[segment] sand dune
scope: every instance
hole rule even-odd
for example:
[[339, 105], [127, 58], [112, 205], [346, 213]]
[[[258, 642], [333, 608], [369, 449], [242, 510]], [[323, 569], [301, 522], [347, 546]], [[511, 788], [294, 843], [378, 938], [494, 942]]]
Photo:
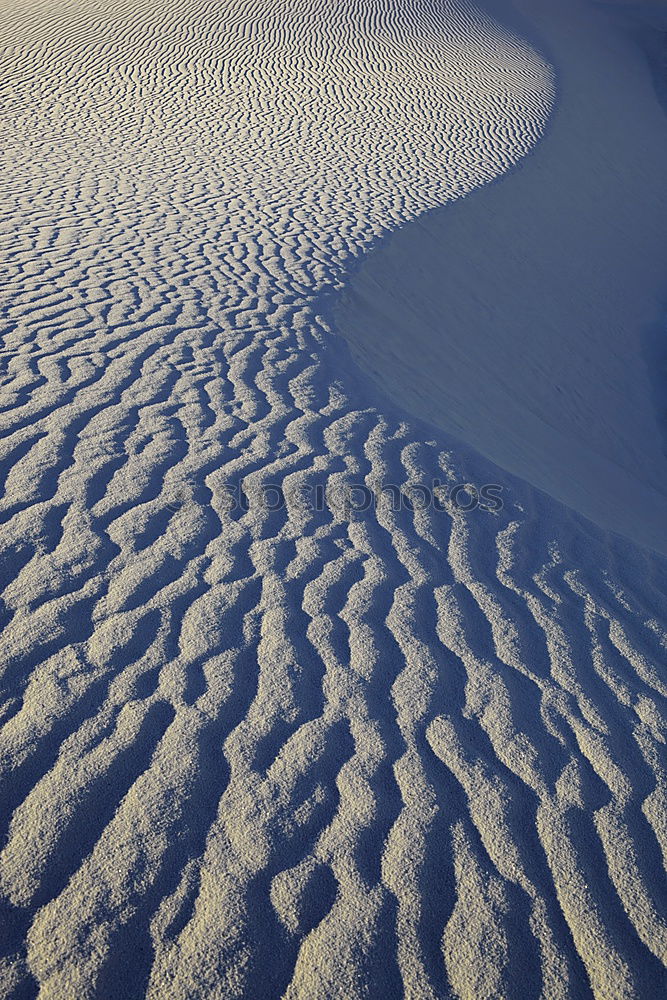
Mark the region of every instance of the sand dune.
[[664, 330], [665, 268], [667, 253], [667, 130], [647, 59], [632, 34], [603, 7], [516, 1], [547, 43], [558, 70], [558, 103], [543, 141], [515, 173], [455, 204], [428, 214], [401, 230], [365, 262], [337, 313], [337, 329], [348, 337], [354, 357], [412, 410], [480, 450], [492, 460], [577, 509], [601, 525], [667, 554], [667, 441]]
[[[665, 986], [665, 685], [667, 567], [662, 557], [606, 532], [408, 412], [402, 400], [386, 400], [354, 366], [330, 321], [340, 292], [364, 253], [382, 252], [382, 236], [502, 175], [534, 149], [553, 110], [558, 69], [507, 12], [452, 0], [308, 2], [19, 2], [2, 6], [0, 33], [5, 131], [1, 240], [6, 264], [2, 399], [2, 853], [2, 996], [17, 998], [362, 998], [653, 998]], [[505, 506], [463, 514], [451, 499], [439, 507], [345, 509], [351, 487], [430, 485], [499, 484]], [[306, 503], [317, 487], [328, 487], [327, 503]], [[285, 504], [267, 504], [268, 488], [283, 490]]]

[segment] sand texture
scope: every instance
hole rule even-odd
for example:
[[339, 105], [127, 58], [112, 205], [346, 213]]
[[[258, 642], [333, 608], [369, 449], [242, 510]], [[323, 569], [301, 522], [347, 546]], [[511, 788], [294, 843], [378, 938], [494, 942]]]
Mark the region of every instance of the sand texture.
[[[461, 379], [482, 353], [473, 317], [520, 300], [520, 281], [510, 267], [499, 298], [488, 279], [437, 282], [428, 267], [463, 274], [488, 211], [508, 225], [511, 186], [532, 259], [540, 225], [557, 227], [545, 207], [532, 228], [527, 193], [574, 169], [561, 147], [574, 141], [559, 61], [579, 69], [590, 46], [590, 94], [607, 64], [592, 42], [608, 14], [584, 0], [564, 0], [557, 27], [546, 0], [478, 4], [455, 0], [6, 0], [0, 3], [2, 378], [0, 393], [0, 723], [0, 996], [5, 1000], [534, 1000], [655, 1000], [667, 987], [667, 827], [666, 739], [667, 563], [638, 533], [613, 534], [599, 512], [546, 481], [529, 457], [550, 443], [530, 422], [545, 393], [522, 396], [490, 352], [478, 376], [489, 410], [464, 423], [465, 407], [421, 410], [414, 399], [428, 390], [454, 399], [443, 369], [448, 316], [472, 316]], [[601, 384], [588, 438], [576, 429], [588, 410], [552, 422], [659, 504], [664, 482], [659, 419], [639, 391], [641, 372], [614, 352], [637, 350], [644, 318], [635, 284], [617, 343], [596, 329], [588, 347]], [[659, 159], [667, 122], [652, 106], [633, 136], [646, 185], [633, 247], [652, 261], [645, 292], [658, 298]], [[349, 503], [352, 487], [429, 485], [498, 484], [504, 507], [462, 512], [450, 497], [436, 506]], [[377, 373], [378, 297], [348, 294], [366, 280], [396, 303], [418, 298], [413, 336], [398, 303], [389, 307], [382, 371]], [[607, 28], [617, 40], [617, 86], [649, 88], [629, 28]], [[612, 455], [614, 380], [620, 370], [639, 405]], [[426, 225], [449, 205], [460, 234], [471, 210], [468, 240]], [[625, 150], [599, 211], [629, 187]], [[562, 245], [563, 269], [578, 246], [585, 275], [597, 271], [589, 242]], [[551, 314], [545, 343], [587, 297], [577, 287], [573, 307]], [[604, 239], [625, 246], [626, 205]], [[484, 421], [509, 446], [496, 451], [478, 430]], [[428, 343], [419, 309], [442, 316]], [[567, 460], [556, 452], [553, 481], [568, 476]], [[566, 402], [583, 392], [584, 377], [567, 382]], [[650, 541], [659, 536], [659, 508], [650, 508]], [[601, 122], [593, 157], [609, 155]], [[406, 342], [415, 379], [402, 375]], [[584, 336], [566, 329], [564, 352]], [[525, 311], [516, 336], [531, 340]]]

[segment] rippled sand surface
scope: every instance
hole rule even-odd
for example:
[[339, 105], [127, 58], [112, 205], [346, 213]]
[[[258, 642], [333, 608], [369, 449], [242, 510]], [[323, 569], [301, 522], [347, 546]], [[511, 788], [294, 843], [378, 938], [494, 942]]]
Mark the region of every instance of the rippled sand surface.
[[[17, 0], [0, 4], [0, 91], [4, 140], [0, 236], [4, 266], [1, 410], [2, 805], [0, 995], [19, 1000], [264, 1000], [626, 998], [656, 998], [665, 987], [667, 948], [665, 741], [667, 566], [662, 558], [604, 531], [409, 413], [399, 393], [386, 398], [355, 367], [330, 318], [350, 276], [388, 233], [506, 173], [536, 147], [554, 111], [558, 79], [546, 39], [529, 40], [507, 9], [453, 0], [230, 0], [226, 2]], [[503, 509], [461, 512], [456, 504], [344, 507], [353, 487], [430, 485], [499, 484]]]

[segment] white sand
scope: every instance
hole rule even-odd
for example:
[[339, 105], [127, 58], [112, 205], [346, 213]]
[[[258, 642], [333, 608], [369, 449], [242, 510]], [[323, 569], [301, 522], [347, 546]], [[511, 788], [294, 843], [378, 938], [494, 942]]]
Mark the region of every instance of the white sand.
[[[352, 363], [331, 323], [351, 273], [377, 262], [388, 295], [401, 280], [410, 303], [420, 288], [416, 266], [452, 252], [440, 238], [429, 243], [416, 219], [426, 211], [468, 194], [449, 210], [460, 239], [465, 278], [480, 238], [483, 201], [527, 218], [531, 174], [568, 173], [566, 93], [559, 94], [559, 59], [586, 66], [588, 0], [549, 16], [546, 0], [521, 0], [519, 13], [489, 2], [486, 13], [466, 0], [13, 0], [0, 6], [1, 104], [5, 139], [0, 234], [9, 279], [5, 283], [2, 387], [2, 997], [40, 1000], [654, 998], [665, 988], [667, 812], [665, 786], [667, 566], [661, 556], [591, 524], [534, 485], [591, 513], [557, 488], [571, 453], [574, 469], [577, 427], [560, 425], [573, 450], [555, 457], [551, 487], [529, 466], [535, 435], [521, 435], [490, 374], [480, 369], [479, 392], [506, 413], [518, 443], [508, 455], [413, 404], [419, 393], [401, 377], [400, 338], [414, 335], [414, 369], [425, 384], [443, 358], [436, 342], [425, 342], [420, 308], [403, 334], [388, 322], [386, 371], [395, 400], [379, 391]], [[613, 438], [613, 373], [622, 370], [637, 403], [618, 476], [660, 499], [660, 427], [647, 397], [641, 395], [637, 329], [625, 328], [628, 366], [604, 358], [604, 335], [592, 330], [589, 351], [600, 373], [600, 423], [593, 421], [583, 448], [615, 462], [598, 443]], [[499, 512], [305, 509], [296, 491], [318, 484], [500, 483], [506, 506]], [[650, 188], [632, 191], [638, 243], [652, 269], [643, 307], [638, 283], [624, 303], [627, 323], [639, 323], [658, 295], [660, 220], [654, 201], [666, 123], [653, 105], [637, 134], [645, 137]], [[610, 27], [619, 42], [617, 93], [650, 93], [639, 51]], [[476, 289], [482, 310], [506, 308], [485, 275], [443, 287], [462, 318]], [[579, 343], [581, 310], [589, 307], [576, 282], [570, 305], [548, 315], [565, 344]], [[361, 355], [377, 333], [367, 301], [343, 321], [349, 341]], [[280, 485], [287, 508], [271, 511], [257, 497], [263, 486]], [[224, 484], [243, 484], [250, 509], [228, 510]], [[552, 221], [540, 195], [529, 254]], [[570, 250], [550, 242], [553, 266], [570, 274]], [[477, 192], [526, 157], [524, 168]], [[590, 88], [606, 64], [591, 58]], [[591, 385], [590, 365], [570, 386]]]

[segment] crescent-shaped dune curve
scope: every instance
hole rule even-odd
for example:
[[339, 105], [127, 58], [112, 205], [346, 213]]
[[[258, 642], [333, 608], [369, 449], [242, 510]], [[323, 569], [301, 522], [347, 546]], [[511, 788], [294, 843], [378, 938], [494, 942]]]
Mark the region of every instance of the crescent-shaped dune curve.
[[[667, 568], [661, 557], [617, 538], [382, 398], [353, 366], [326, 318], [356, 263], [387, 233], [509, 171], [542, 137], [554, 102], [554, 70], [537, 48], [478, 6], [456, 0], [332, 2], [19, 0], [0, 9], [4, 151], [1, 245], [7, 266], [3, 320], [1, 559], [2, 791], [0, 994], [54, 1000], [341, 998], [630, 998], [658, 996], [665, 980], [665, 623]], [[464, 514], [450, 498], [431, 506], [349, 503], [353, 489], [429, 485], [499, 484], [504, 506]]]
[[[667, 241], [667, 119], [655, 92], [649, 66], [634, 31], [608, 14], [620, 8], [572, 0], [560, 5], [518, 0], [514, 5], [533, 22], [557, 67], [559, 98], [547, 134], [534, 154], [510, 176], [455, 205], [430, 213], [399, 232], [364, 263], [336, 313], [336, 329], [347, 337], [354, 357], [403, 406], [478, 449], [493, 461], [581, 512], [606, 529], [617, 531], [640, 544], [667, 554], [667, 445], [665, 407], [665, 314]], [[661, 21], [657, 4], [653, 20], [667, 27], [667, 7]]]

